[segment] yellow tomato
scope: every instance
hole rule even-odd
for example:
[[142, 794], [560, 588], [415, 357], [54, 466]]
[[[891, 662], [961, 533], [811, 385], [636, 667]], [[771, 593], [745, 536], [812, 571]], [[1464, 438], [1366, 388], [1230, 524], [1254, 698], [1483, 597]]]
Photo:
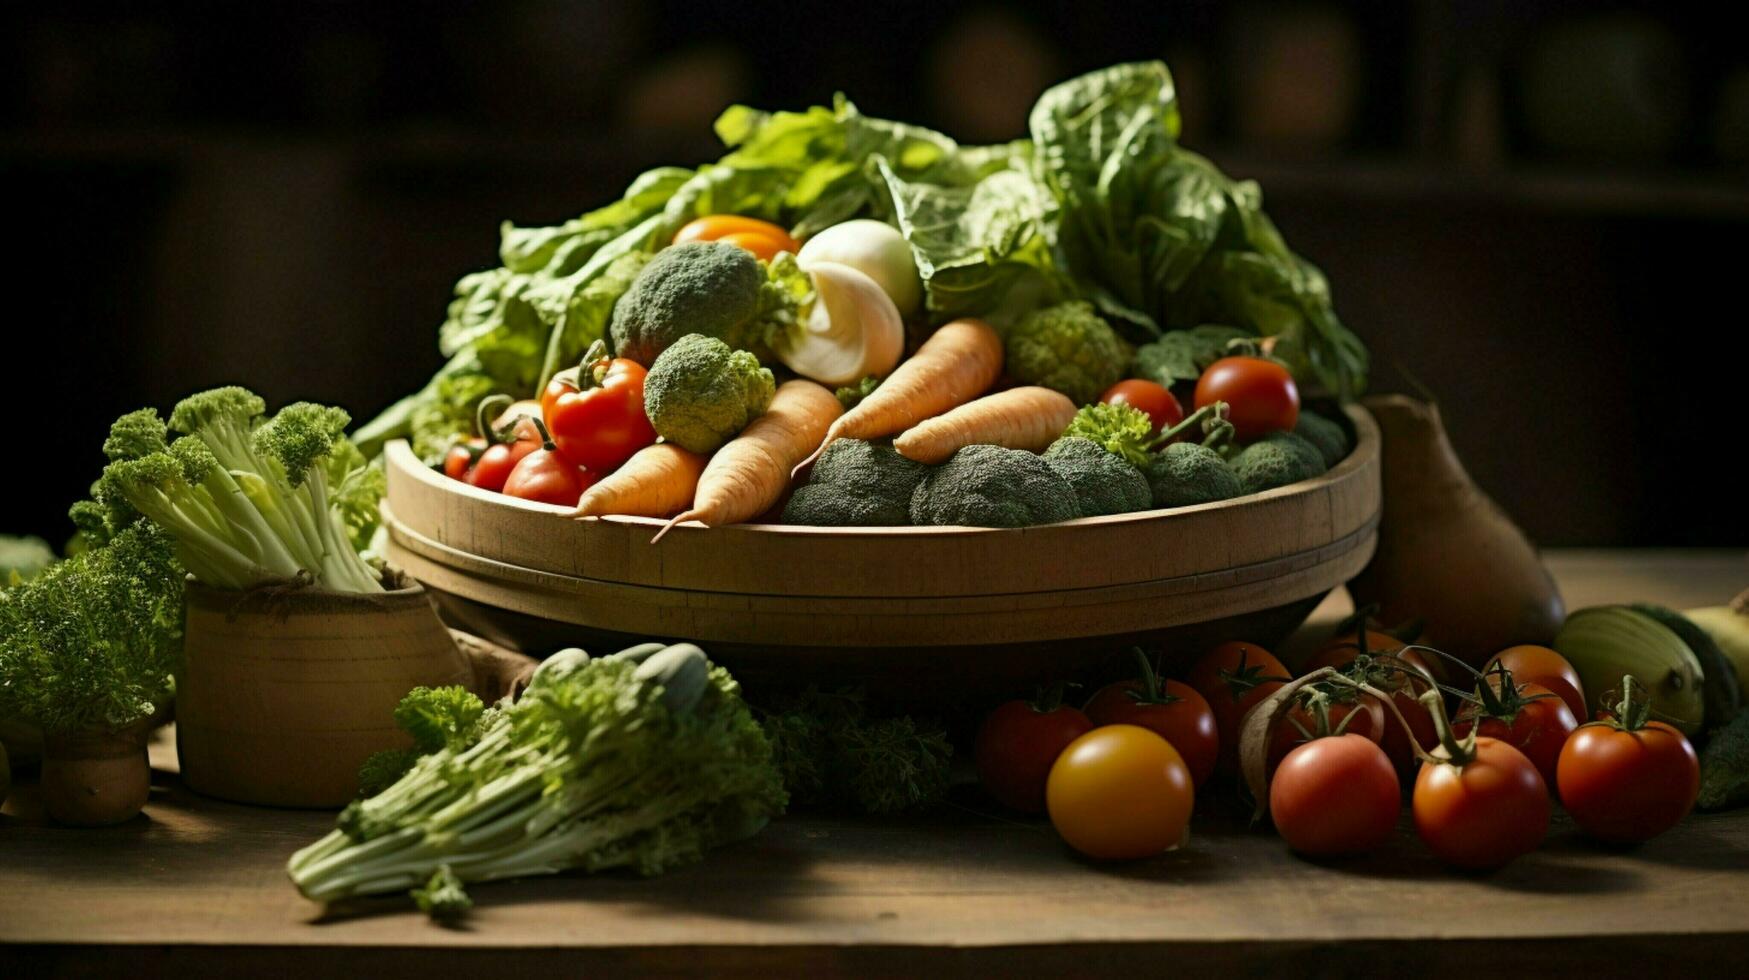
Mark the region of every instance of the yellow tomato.
[[1051, 769], [1046, 787], [1047, 809], [1053, 824], [1068, 844], [1091, 858], [1111, 860], [1140, 858], [1161, 853], [1183, 842], [1194, 801], [1194, 786], [1187, 766], [1172, 745], [1150, 730], [1132, 725], [1109, 725], [1087, 732], [1065, 748]]

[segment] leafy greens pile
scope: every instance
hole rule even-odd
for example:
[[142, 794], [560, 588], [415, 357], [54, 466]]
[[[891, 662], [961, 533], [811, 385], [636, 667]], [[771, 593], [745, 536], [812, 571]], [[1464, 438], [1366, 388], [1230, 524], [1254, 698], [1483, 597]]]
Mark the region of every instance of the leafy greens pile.
[[433, 459], [467, 426], [478, 398], [496, 391], [524, 397], [603, 335], [614, 304], [649, 257], [691, 219], [711, 213], [737, 213], [786, 224], [800, 239], [849, 218], [871, 216], [895, 224], [910, 243], [925, 289], [930, 323], [972, 314], [1002, 325], [1044, 304], [1089, 299], [1135, 344], [1211, 322], [1278, 339], [1273, 353], [1339, 395], [1355, 395], [1365, 384], [1367, 352], [1337, 318], [1323, 274], [1290, 250], [1264, 212], [1256, 183], [1229, 179], [1209, 161], [1178, 146], [1179, 119], [1172, 79], [1163, 63], [1117, 65], [1058, 85], [1042, 95], [1030, 118], [1030, 140], [967, 147], [926, 128], [865, 116], [841, 95], [833, 106], [786, 113], [732, 106], [715, 123], [728, 155], [694, 170], [666, 166], [641, 175], [618, 201], [557, 226], [501, 229], [501, 267], [462, 278], [439, 337], [447, 363], [424, 389], [392, 406], [354, 436], [370, 455], [389, 438], [411, 437], [419, 454]]

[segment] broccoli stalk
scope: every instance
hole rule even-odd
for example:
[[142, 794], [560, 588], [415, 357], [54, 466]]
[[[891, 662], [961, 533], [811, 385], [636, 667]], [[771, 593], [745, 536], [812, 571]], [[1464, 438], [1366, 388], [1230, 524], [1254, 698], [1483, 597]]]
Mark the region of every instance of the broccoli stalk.
[[[345, 442], [342, 433], [349, 419], [345, 411], [306, 403], [290, 405], [262, 424], [263, 400], [242, 388], [228, 387], [195, 394], [175, 406], [168, 430], [186, 433], [166, 447], [164, 425], [150, 408], [125, 415], [113, 425], [104, 450], [112, 459], [94, 490], [95, 503], [76, 506], [72, 515], [84, 534], [94, 537], [135, 510], [172, 534], [180, 561], [198, 580], [219, 588], [239, 589], [274, 580], [306, 580], [336, 591], [382, 592], [380, 576], [360, 557], [352, 535], [365, 532], [370, 522], [360, 514], [380, 497], [381, 480], [351, 476], [362, 470], [362, 457]], [[330, 489], [330, 470], [339, 473], [341, 493]]]
[[783, 808], [785, 797], [764, 736], [739, 697], [738, 686], [723, 669], [712, 667], [697, 648], [683, 643], [642, 660], [627, 656], [601, 658], [536, 678], [520, 700], [484, 717], [479, 739], [425, 756], [401, 780], [374, 798], [355, 802], [342, 812], [337, 829], [292, 857], [287, 871], [304, 896], [324, 902], [358, 894], [402, 891], [427, 884], [444, 864], [458, 881], [481, 881], [567, 870], [627, 867], [648, 875], [697, 860], [711, 847], [749, 836]]

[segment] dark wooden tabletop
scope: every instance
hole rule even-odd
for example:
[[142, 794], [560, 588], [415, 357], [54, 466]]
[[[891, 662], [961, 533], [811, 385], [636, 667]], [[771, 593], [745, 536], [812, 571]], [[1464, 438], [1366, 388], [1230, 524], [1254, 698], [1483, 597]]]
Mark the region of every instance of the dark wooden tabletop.
[[[1724, 974], [1749, 956], [1749, 811], [1695, 817], [1640, 849], [1603, 849], [1582, 840], [1560, 816], [1544, 848], [1493, 875], [1455, 874], [1437, 866], [1404, 825], [1389, 848], [1361, 860], [1318, 864], [1293, 857], [1272, 833], [1249, 829], [1242, 814], [1204, 808], [1186, 847], [1151, 861], [1107, 866], [1076, 859], [1042, 821], [1017, 821], [995, 813], [969, 787], [932, 815], [889, 821], [797, 815], [778, 821], [752, 841], [715, 852], [703, 864], [648, 881], [619, 875], [570, 876], [475, 886], [476, 912], [459, 928], [435, 926], [395, 898], [326, 911], [300, 897], [283, 875], [288, 855], [332, 827], [333, 814], [240, 807], [192, 796], [177, 783], [172, 744], [162, 738], [153, 749], [157, 781], [144, 817], [115, 828], [75, 831], [42, 821], [31, 785], [17, 787], [0, 820], [0, 977], [200, 975], [428, 977], [462, 971], [654, 974], [695, 971], [724, 976], [887, 974], [1080, 974], [1208, 968], [1228, 973], [1473, 975], [1490, 969], [1618, 972], [1641, 959], [1685, 977]], [[1560, 553], [1550, 561], [1574, 605], [1629, 598], [1693, 605], [1725, 600], [1749, 577], [1744, 555], [1711, 553]]]

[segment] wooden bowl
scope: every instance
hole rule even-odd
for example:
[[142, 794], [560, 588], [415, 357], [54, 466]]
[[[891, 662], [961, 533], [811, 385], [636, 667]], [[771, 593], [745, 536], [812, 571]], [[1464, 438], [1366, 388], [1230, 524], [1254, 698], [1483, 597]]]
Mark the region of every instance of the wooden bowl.
[[1379, 435], [1364, 408], [1346, 407], [1356, 449], [1325, 475], [1287, 487], [1215, 504], [1084, 519], [1024, 529], [938, 527], [837, 529], [768, 524], [675, 527], [658, 545], [649, 542], [662, 521], [631, 517], [570, 520], [564, 508], [522, 501], [467, 486], [424, 467], [404, 442], [387, 447], [388, 492], [384, 506], [391, 560], [433, 590], [447, 618], [468, 631], [536, 653], [575, 643], [601, 650], [629, 636], [694, 639], [741, 676], [866, 683], [876, 687], [1000, 687], [1068, 673], [1139, 640], [1189, 648], [1214, 639], [1242, 638], [1271, 645], [1292, 630], [1327, 591], [1358, 573], [1373, 553], [1380, 510]]

